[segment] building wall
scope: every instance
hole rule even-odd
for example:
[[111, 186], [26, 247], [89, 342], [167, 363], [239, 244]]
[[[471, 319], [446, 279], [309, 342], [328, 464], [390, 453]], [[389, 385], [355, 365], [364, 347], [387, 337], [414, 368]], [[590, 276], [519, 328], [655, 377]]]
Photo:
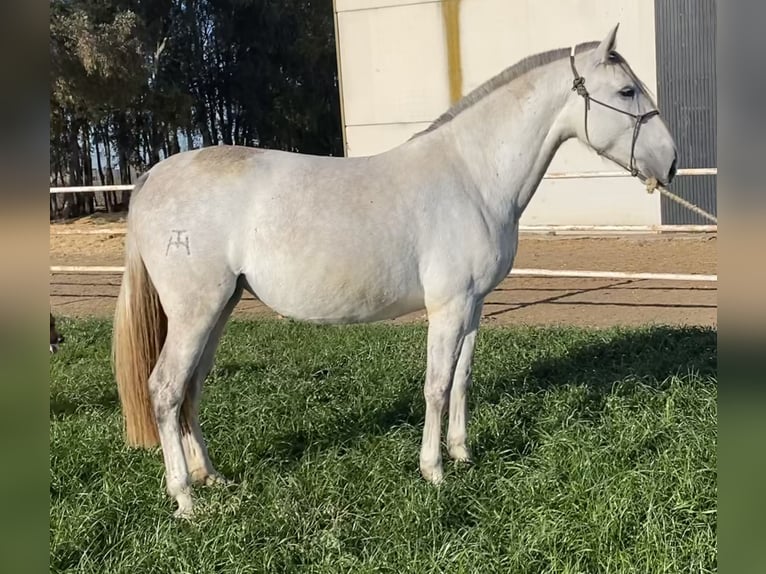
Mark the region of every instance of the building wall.
[[[707, 168], [717, 166], [717, 121], [716, 58], [716, 0], [655, 0], [655, 15], [658, 62], [658, 101], [668, 126], [675, 137], [679, 158], [679, 168]], [[717, 214], [717, 175], [691, 177], [678, 177], [670, 186], [670, 190], [713, 215]], [[661, 206], [663, 224], [710, 224], [707, 219], [663, 196]]]
[[[456, 92], [463, 95], [512, 64], [533, 53], [603, 38], [615, 23], [620, 22], [617, 47], [648, 86], [656, 94], [654, 0], [568, 0], [557, 2], [549, 0], [335, 0], [337, 42], [346, 152], [348, 156], [370, 155], [391, 149], [431, 123], [450, 106]], [[648, 195], [637, 180], [629, 178], [543, 181], [523, 217], [522, 224], [570, 224], [649, 225], [661, 223], [659, 194]], [[575, 171], [616, 171], [620, 168], [602, 159], [574, 140], [564, 144], [550, 166], [550, 172]]]

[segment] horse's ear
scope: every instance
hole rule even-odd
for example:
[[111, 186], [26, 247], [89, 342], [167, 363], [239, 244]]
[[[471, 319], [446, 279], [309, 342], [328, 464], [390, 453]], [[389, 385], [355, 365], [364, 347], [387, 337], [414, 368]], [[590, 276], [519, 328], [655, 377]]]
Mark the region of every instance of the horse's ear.
[[616, 49], [616, 37], [619, 26], [618, 22], [613, 29], [608, 34], [595, 51], [595, 57], [597, 62], [604, 62], [608, 60], [610, 53]]

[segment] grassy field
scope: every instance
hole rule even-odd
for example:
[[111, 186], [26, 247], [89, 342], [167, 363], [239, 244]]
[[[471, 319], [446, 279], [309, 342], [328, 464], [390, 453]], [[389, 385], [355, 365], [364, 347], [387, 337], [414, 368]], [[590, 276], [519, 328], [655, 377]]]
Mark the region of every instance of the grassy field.
[[144, 573], [283, 572], [649, 573], [710, 572], [716, 571], [716, 334], [715, 330], [656, 328], [598, 331], [571, 329], [484, 328], [476, 352], [469, 438], [477, 464], [469, 467], [445, 461], [445, 483], [437, 489], [419, 479], [418, 456], [424, 411], [425, 326], [314, 327], [285, 321], [232, 323], [219, 350], [217, 365], [205, 388], [201, 421], [216, 467], [238, 484], [195, 490], [201, 513], [191, 522], [172, 519], [173, 505], [163, 491], [161, 455], [156, 451], [137, 451], [123, 447], [119, 406], [109, 364], [110, 322], [61, 320], [67, 342], [50, 363], [50, 564], [52, 572]]

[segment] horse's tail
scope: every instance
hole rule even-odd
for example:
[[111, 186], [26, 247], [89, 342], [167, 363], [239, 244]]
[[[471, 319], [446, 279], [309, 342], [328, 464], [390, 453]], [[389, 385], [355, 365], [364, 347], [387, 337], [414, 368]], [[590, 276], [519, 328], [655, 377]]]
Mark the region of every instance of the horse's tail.
[[[160, 443], [148, 386], [148, 380], [161, 352], [167, 332], [167, 319], [156, 290], [148, 274], [134, 239], [130, 231], [126, 237], [125, 253], [125, 268], [115, 311], [112, 348], [113, 365], [124, 419], [126, 443], [132, 446], [152, 447]], [[138, 191], [146, 179], [141, 177], [134, 188], [133, 195]]]

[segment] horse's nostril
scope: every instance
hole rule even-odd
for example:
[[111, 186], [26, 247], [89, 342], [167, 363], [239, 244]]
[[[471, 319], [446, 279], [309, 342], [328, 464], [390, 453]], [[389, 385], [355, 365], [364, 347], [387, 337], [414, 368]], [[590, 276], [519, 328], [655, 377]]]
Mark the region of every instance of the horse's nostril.
[[677, 158], [674, 158], [669, 171], [667, 181], [669, 183], [671, 183], [674, 178], [676, 174], [677, 168]]

